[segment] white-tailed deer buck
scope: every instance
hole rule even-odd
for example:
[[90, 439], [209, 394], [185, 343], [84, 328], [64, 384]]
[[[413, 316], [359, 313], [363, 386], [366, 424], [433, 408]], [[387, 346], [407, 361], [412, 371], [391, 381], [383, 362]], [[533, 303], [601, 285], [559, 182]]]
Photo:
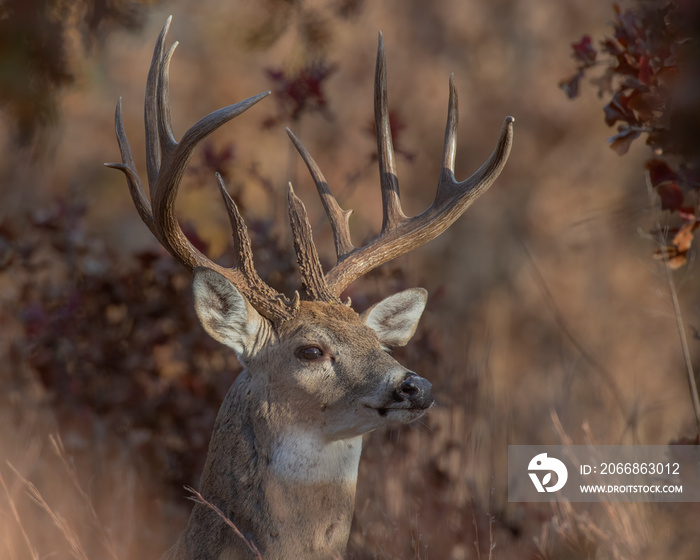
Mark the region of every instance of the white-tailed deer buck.
[[[388, 347], [405, 345], [413, 334], [426, 302], [427, 291], [416, 287], [390, 296], [359, 315], [339, 297], [351, 282], [376, 267], [430, 241], [444, 231], [493, 183], [505, 165], [512, 143], [513, 118], [506, 118], [494, 153], [467, 181], [457, 183], [453, 172], [456, 148], [457, 94], [451, 79], [442, 169], [434, 202], [424, 213], [410, 219], [402, 212], [389, 122], [384, 49], [380, 34], [375, 81], [375, 112], [383, 212], [382, 233], [363, 247], [355, 247], [350, 239], [349, 212], [340, 208], [314, 160], [296, 137], [287, 131], [312, 175], [332, 227], [338, 263], [325, 274], [318, 259], [304, 205], [289, 185], [288, 210], [304, 293], [287, 299], [262, 281], [254, 268], [250, 240], [242, 217], [218, 174], [217, 180], [231, 223], [236, 250], [234, 267], [225, 269], [207, 258], [190, 243], [179, 227], [173, 207], [180, 181], [196, 146], [203, 138], [271, 93], [266, 92], [209, 114], [190, 128], [178, 144], [171, 129], [168, 87], [169, 64], [175, 47], [163, 50], [169, 19], [158, 37], [147, 81], [145, 111], [149, 200], [145, 195], [123, 125], [120, 100], [116, 112], [116, 131], [123, 163], [106, 164], [125, 173], [139, 215], [162, 245], [193, 272], [196, 312], [209, 335], [233, 349], [244, 368], [233, 384], [218, 413], [201, 482], [201, 495], [225, 514], [266, 560], [335, 558], [343, 555], [349, 537], [363, 434], [392, 422], [408, 423], [420, 417], [433, 403], [430, 383], [397, 363], [386, 351]], [[249, 546], [210, 507], [196, 503], [184, 533], [163, 558], [211, 560], [254, 558]]]

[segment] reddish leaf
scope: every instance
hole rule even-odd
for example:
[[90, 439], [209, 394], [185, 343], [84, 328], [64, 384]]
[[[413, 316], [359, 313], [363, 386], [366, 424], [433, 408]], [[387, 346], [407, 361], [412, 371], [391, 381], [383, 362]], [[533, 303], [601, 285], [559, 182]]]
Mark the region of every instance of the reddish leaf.
[[663, 210], [677, 211], [682, 207], [684, 199], [683, 193], [680, 187], [676, 183], [668, 182], [664, 182], [655, 188], [661, 199], [661, 206]]
[[695, 207], [682, 207], [678, 209], [678, 212], [684, 222], [694, 222], [696, 218], [695, 213]]
[[564, 91], [569, 99], [572, 99], [578, 96], [579, 92], [579, 87], [580, 81], [584, 75], [583, 70], [579, 70], [579, 71], [567, 80], [563, 80], [559, 83], [559, 87]]
[[605, 121], [608, 126], [612, 126], [618, 121], [622, 121], [631, 124], [638, 124], [638, 123], [633, 111], [628, 107], [629, 97], [618, 91], [613, 97], [613, 99], [604, 107]]
[[219, 173], [224, 179], [228, 179], [229, 173], [229, 169], [235, 159], [235, 149], [233, 143], [228, 143], [218, 148], [211, 142], [206, 142], [202, 148], [200, 159], [198, 164], [189, 168], [188, 173], [201, 174], [208, 178], [215, 173]]
[[651, 92], [639, 91], [636, 87], [630, 96], [628, 107], [635, 112], [639, 120], [645, 122], [652, 119], [656, 110], [663, 106], [663, 99]]
[[275, 69], [266, 69], [265, 71], [269, 79], [275, 84], [274, 91], [278, 104], [284, 115], [293, 120], [297, 120], [305, 112], [324, 112], [327, 107], [327, 99], [324, 91], [325, 81], [337, 70], [337, 65], [330, 65], [321, 60], [307, 64], [294, 73], [287, 74], [283, 70]]
[[647, 85], [651, 85], [652, 75], [652, 71], [650, 65], [648, 56], [641, 56], [639, 60], [639, 67], [638, 78], [640, 82]]
[[623, 129], [616, 135], [608, 139], [611, 148], [616, 151], [617, 154], [621, 156], [627, 153], [632, 142], [642, 134], [639, 131], [627, 129]]
[[226, 168], [235, 158], [235, 151], [232, 143], [227, 143], [218, 150], [216, 148], [211, 142], [205, 143], [203, 156], [204, 164], [207, 168], [226, 177]]
[[626, 49], [632, 50], [636, 44], [638, 39], [643, 39], [638, 20], [637, 15], [630, 10], [626, 10], [623, 12], [618, 9], [616, 12], [617, 20], [614, 25], [615, 37], [619, 44]]
[[592, 44], [591, 37], [585, 34], [580, 41], [572, 44], [574, 59], [581, 63], [585, 67], [591, 66], [595, 63], [597, 56], [597, 52]]
[[615, 57], [620, 56], [623, 52], [618, 44], [615, 40], [609, 38], [605, 38], [601, 43], [601, 50]]
[[656, 158], [652, 158], [645, 163], [645, 168], [649, 173], [652, 186], [656, 187], [662, 183], [676, 181], [678, 177], [677, 173], [664, 161]]
[[638, 77], [638, 69], [633, 59], [626, 51], [617, 56], [617, 65], [615, 68], [615, 72], [620, 75], [628, 75]]

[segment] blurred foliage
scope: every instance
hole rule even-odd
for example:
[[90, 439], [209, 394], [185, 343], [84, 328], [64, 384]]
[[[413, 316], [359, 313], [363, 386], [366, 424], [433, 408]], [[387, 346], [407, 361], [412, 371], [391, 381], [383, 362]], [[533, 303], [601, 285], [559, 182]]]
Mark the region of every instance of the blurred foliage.
[[319, 112], [329, 119], [328, 102], [324, 89], [324, 83], [337, 69], [337, 65], [329, 65], [322, 60], [310, 62], [291, 74], [282, 69], [266, 69], [267, 78], [273, 83], [273, 91], [278, 107], [278, 115], [264, 120], [263, 127], [269, 128], [283, 121], [297, 121], [305, 113]]
[[58, 116], [57, 95], [62, 89], [73, 84], [76, 80], [84, 53], [98, 37], [103, 39], [106, 30], [121, 27], [134, 30], [140, 26], [143, 7], [158, 0], [5, 0], [0, 5], [0, 105], [6, 112], [15, 128], [15, 139], [20, 144], [30, 143], [39, 131], [54, 124]]
[[111, 430], [121, 436], [134, 455], [159, 468], [167, 481], [193, 480], [206, 449], [214, 413], [238, 367], [234, 360], [216, 352], [216, 344], [202, 332], [189, 301], [190, 274], [162, 252], [143, 252], [122, 263], [98, 242], [90, 239], [82, 225], [82, 207], [59, 202], [51, 211], [34, 215], [21, 236], [7, 225], [2, 229], [3, 271], [15, 281], [18, 292], [16, 307], [25, 332], [15, 351], [36, 374], [54, 402], [58, 421], [74, 441], [91, 441], [90, 431], [99, 416]]
[[590, 81], [598, 88], [599, 97], [613, 95], [604, 108], [605, 120], [609, 127], [618, 124], [616, 134], [609, 139], [610, 145], [620, 156], [626, 154], [633, 141], [646, 133], [646, 141], [656, 156], [646, 162], [651, 184], [660, 197], [661, 208], [680, 217], [680, 225], [668, 229], [674, 236], [670, 245], [656, 251], [655, 256], [662, 259], [674, 270], [684, 264], [699, 222], [697, 218], [697, 199], [700, 188], [700, 105], [697, 101], [697, 93], [700, 89], [700, 4], [687, 0], [669, 0], [662, 2], [640, 2], [633, 8], [624, 10], [614, 4], [613, 35], [600, 41], [597, 49], [588, 35], [572, 45], [577, 72], [559, 84], [570, 98], [578, 96], [582, 79], [600, 66], [605, 70]]
[[362, 11], [364, 0], [330, 0], [315, 3], [302, 0], [263, 0], [260, 4], [264, 7], [262, 11], [264, 15], [260, 21], [250, 26], [245, 35], [245, 45], [252, 49], [269, 49], [288, 32], [296, 32], [299, 44], [303, 47], [308, 57], [314, 58], [325, 54], [332, 40], [332, 23], [341, 20], [349, 20], [355, 17]]

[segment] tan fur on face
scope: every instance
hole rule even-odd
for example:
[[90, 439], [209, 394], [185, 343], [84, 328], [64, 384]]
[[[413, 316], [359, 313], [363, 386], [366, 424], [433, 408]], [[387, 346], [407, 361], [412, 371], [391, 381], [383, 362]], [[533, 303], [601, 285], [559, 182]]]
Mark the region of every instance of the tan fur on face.
[[[359, 315], [347, 306], [303, 301], [298, 315], [277, 329], [279, 342], [275, 349], [276, 354], [280, 353], [293, 363], [287, 363], [288, 375], [271, 377], [268, 382], [268, 391], [285, 395], [279, 402], [280, 424], [285, 425], [293, 424], [313, 427], [313, 431], [319, 431], [331, 440], [361, 435], [385, 423], [368, 405], [378, 397], [382, 400], [407, 372], [384, 350], [376, 333], [362, 322]], [[325, 356], [320, 360], [306, 363], [296, 358], [295, 351], [304, 346], [317, 346], [323, 350]], [[286, 411], [294, 417], [285, 419]]]

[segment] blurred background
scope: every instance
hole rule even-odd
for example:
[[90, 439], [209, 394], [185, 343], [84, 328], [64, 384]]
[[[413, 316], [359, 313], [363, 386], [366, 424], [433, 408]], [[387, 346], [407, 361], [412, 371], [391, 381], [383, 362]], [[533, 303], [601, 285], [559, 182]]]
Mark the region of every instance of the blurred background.
[[[461, 101], [456, 177], [468, 178], [492, 152], [505, 115], [516, 117], [514, 147], [505, 170], [494, 186], [437, 240], [357, 281], [348, 291], [358, 312], [396, 290], [421, 285], [431, 293], [428, 307], [412, 343], [395, 353], [402, 364], [432, 380], [437, 404], [419, 423], [366, 435], [348, 558], [694, 558], [699, 545], [697, 504], [541, 504], [507, 503], [507, 444], [642, 444], [697, 443], [697, 427], [670, 286], [677, 292], [691, 364], [699, 361], [698, 283], [692, 251], [697, 186], [684, 165], [694, 153], [677, 149], [669, 168], [675, 188], [653, 186], [662, 197], [650, 196], [644, 177], [653, 151], [645, 143], [664, 110], [630, 105], [630, 90], [666, 94], [639, 55], [631, 72], [639, 79], [615, 102], [601, 77], [607, 70], [597, 41], [616, 36], [617, 48], [633, 50], [619, 30], [642, 30], [667, 24], [668, 2], [631, 2], [615, 11], [609, 0], [446, 0], [430, 3], [415, 0], [113, 1], [8, 0], [0, 5], [0, 429], [0, 550], [2, 558], [157, 558], [176, 539], [192, 508], [182, 485], [197, 486], [218, 405], [240, 368], [232, 353], [208, 338], [193, 314], [189, 274], [161, 249], [136, 213], [122, 174], [101, 165], [120, 158], [114, 132], [114, 108], [121, 95], [126, 129], [144, 182], [143, 94], [154, 43], [167, 15], [174, 15], [167, 42], [180, 41], [171, 68], [171, 108], [176, 138], [205, 114], [270, 88], [271, 96], [208, 138], [194, 156], [178, 198], [178, 216], [192, 241], [221, 263], [230, 262], [228, 221], [215, 186], [214, 171], [222, 173], [249, 226], [260, 276], [289, 295], [299, 284], [286, 217], [285, 186], [290, 179], [307, 207], [324, 267], [334, 264], [331, 233], [311, 180], [283, 130], [288, 125], [312, 152], [342, 206], [354, 210], [351, 226], [356, 245], [379, 233], [381, 212], [372, 112], [377, 33], [383, 31], [387, 55], [389, 94], [403, 205], [408, 216], [420, 213], [432, 202], [440, 168], [450, 73], [454, 73]], [[689, 79], [685, 97], [696, 101], [698, 90]], [[657, 252], [674, 260], [670, 277]], [[665, 249], [659, 249], [658, 232], [669, 233]], [[624, 146], [607, 143], [616, 132]]]

